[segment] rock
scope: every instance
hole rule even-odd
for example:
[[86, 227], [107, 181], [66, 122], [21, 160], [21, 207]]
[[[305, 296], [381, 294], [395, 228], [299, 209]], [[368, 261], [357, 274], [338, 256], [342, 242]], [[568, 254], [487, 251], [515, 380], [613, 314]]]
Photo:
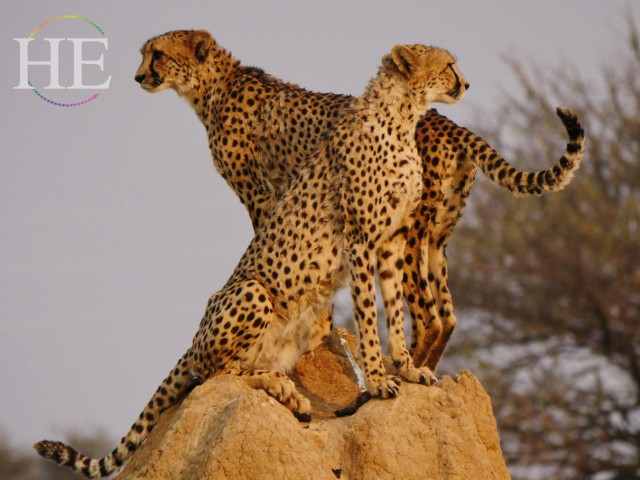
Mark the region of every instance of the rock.
[[[148, 479], [202, 480], [207, 479], [312, 479], [316, 480], [397, 479], [510, 479], [505, 465], [489, 398], [479, 382], [471, 373], [462, 371], [455, 378], [444, 377], [434, 387], [403, 383], [398, 399], [369, 401], [352, 416], [335, 418], [331, 412], [354, 402], [358, 391], [345, 357], [333, 354], [324, 345], [301, 359], [292, 375], [300, 389], [312, 401], [312, 423], [299, 423], [288, 410], [263, 392], [249, 388], [235, 376], [220, 376], [209, 380], [194, 390], [181, 404], [166, 411], [147, 441], [127, 464], [117, 480]], [[355, 346], [355, 338], [346, 336], [351, 349]]]

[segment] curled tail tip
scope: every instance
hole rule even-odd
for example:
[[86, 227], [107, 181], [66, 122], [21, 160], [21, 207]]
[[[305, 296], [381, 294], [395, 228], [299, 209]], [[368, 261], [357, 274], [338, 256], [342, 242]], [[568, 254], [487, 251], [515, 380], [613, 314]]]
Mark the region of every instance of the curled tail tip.
[[561, 120], [572, 138], [579, 136], [583, 136], [584, 131], [576, 115], [574, 114], [568, 109], [564, 107], [557, 107], [556, 112], [558, 116]]
[[88, 478], [95, 478], [108, 475], [113, 471], [99, 470], [91, 466], [92, 461], [72, 448], [66, 445], [62, 442], [56, 441], [43, 440], [34, 444], [33, 447], [40, 456], [49, 459], [62, 466], [70, 467], [75, 471], [83, 475]]
[[32, 446], [40, 456], [47, 458], [54, 459], [61, 458], [62, 454], [65, 450], [66, 446], [61, 442], [51, 441], [47, 440], [43, 440], [36, 443]]
[[570, 121], [577, 122], [577, 116], [568, 109], [569, 108], [558, 106], [556, 109], [556, 114], [564, 121]]

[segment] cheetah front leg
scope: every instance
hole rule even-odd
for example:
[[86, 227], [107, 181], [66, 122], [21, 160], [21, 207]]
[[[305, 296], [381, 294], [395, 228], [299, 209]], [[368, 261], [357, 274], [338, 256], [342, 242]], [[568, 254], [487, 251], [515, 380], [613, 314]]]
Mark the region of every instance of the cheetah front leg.
[[365, 378], [366, 388], [373, 397], [387, 398], [396, 397], [399, 390], [399, 378], [387, 374], [382, 362], [382, 355], [377, 326], [377, 314], [375, 296], [375, 280], [374, 275], [375, 251], [362, 244], [354, 244], [348, 251], [348, 259], [351, 283], [351, 292], [354, 308], [354, 315], [359, 337], [359, 347]]
[[402, 289], [404, 257], [406, 242], [406, 230], [400, 230], [381, 247], [378, 253], [378, 274], [383, 298], [389, 337], [388, 341], [389, 353], [400, 376], [410, 382], [426, 384], [435, 382], [436, 378], [432, 371], [427, 367], [416, 368], [407, 347], [404, 332], [404, 313]]
[[229, 368], [224, 373], [234, 374], [242, 378], [244, 382], [252, 388], [264, 390], [267, 394], [275, 399], [291, 411], [298, 420], [303, 422], [307, 422], [311, 421], [311, 406], [309, 400], [300, 394], [297, 390], [293, 381], [284, 374], [276, 371], [255, 369], [239, 369]]

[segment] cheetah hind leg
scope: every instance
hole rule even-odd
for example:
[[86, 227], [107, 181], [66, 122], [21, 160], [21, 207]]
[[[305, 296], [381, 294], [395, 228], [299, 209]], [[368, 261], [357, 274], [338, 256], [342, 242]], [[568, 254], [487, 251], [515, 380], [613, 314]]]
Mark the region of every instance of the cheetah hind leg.
[[436, 289], [436, 305], [441, 324], [439, 335], [433, 343], [425, 364], [435, 372], [450, 338], [453, 332], [457, 322], [453, 306], [451, 294], [448, 285], [448, 264], [445, 253], [444, 246], [438, 247], [430, 246], [429, 257], [429, 268], [435, 275], [437, 280]]
[[199, 328], [207, 333], [217, 330], [213, 327], [224, 322], [230, 324], [237, 323], [236, 327], [227, 329], [213, 337], [209, 337], [205, 334], [200, 342], [193, 342], [206, 348], [210, 345], [220, 346], [220, 352], [210, 352], [212, 357], [217, 357], [219, 361], [216, 367], [216, 374], [224, 373], [238, 376], [250, 387], [263, 390], [290, 410], [301, 421], [310, 421], [310, 402], [298, 392], [293, 382], [284, 374], [273, 369], [273, 362], [278, 362], [278, 353], [272, 352], [256, 364], [256, 356], [265, 345], [259, 346], [271, 325], [273, 317], [273, 306], [264, 286], [255, 279], [236, 282], [230, 282], [226, 288], [220, 292], [212, 305], [220, 305], [218, 309], [208, 306], [208, 314]]
[[405, 284], [405, 295], [408, 299], [408, 304], [414, 326], [411, 353], [415, 366], [427, 366], [434, 372], [436, 371], [428, 362], [432, 349], [442, 334], [443, 328], [442, 321], [437, 310], [435, 276], [431, 270], [432, 262], [430, 245], [435, 241], [433, 237], [426, 237], [417, 243], [412, 253], [413, 257], [413, 264], [404, 269], [406, 274], [409, 269], [408, 274], [411, 280]]
[[398, 233], [381, 247], [378, 253], [378, 273], [387, 321], [389, 353], [395, 366], [398, 370], [398, 374], [404, 379], [412, 383], [431, 384], [435, 383], [436, 378], [431, 369], [426, 366], [416, 367], [407, 347], [404, 331], [404, 314], [402, 288], [404, 257], [406, 242], [405, 234]]
[[293, 381], [284, 374], [280, 372], [268, 370], [252, 369], [235, 370], [230, 369], [225, 372], [234, 374], [242, 378], [244, 382], [254, 389], [261, 389], [289, 409], [298, 420], [302, 422], [307, 422], [311, 421], [311, 406], [309, 400], [298, 392]]

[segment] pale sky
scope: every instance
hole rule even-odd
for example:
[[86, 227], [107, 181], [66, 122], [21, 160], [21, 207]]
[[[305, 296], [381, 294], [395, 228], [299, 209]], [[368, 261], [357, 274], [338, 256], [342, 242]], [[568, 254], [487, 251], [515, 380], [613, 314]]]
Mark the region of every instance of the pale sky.
[[[164, 376], [190, 344], [210, 295], [223, 285], [251, 239], [252, 231], [245, 210], [213, 168], [204, 129], [188, 105], [170, 90], [153, 95], [143, 92], [132, 78], [140, 61], [139, 47], [150, 37], [176, 28], [206, 29], [241, 61], [313, 90], [359, 94], [377, 69], [380, 57], [398, 43], [435, 44], [454, 53], [471, 89], [461, 104], [437, 108], [455, 121], [471, 128], [481, 109], [488, 113], [505, 92], [516, 93], [516, 81], [503, 59], [512, 56], [553, 69], [569, 63], [598, 90], [601, 64], [614, 60], [628, 13], [640, 21], [640, 2], [589, 0], [520, 0], [412, 1], [342, 0], [148, 1], [45, 1], [3, 0], [0, 10], [0, 54], [4, 61], [0, 99], [0, 427], [7, 432], [16, 446], [25, 448], [43, 438], [61, 439], [66, 429], [90, 431], [102, 425], [115, 440], [125, 433]], [[48, 104], [29, 91], [13, 89], [19, 82], [19, 44], [12, 38], [25, 38], [46, 19], [65, 14], [81, 15], [99, 25], [108, 41], [103, 74], [112, 76], [110, 85], [97, 99], [80, 107], [62, 108]], [[97, 36], [96, 31], [80, 21], [60, 20], [43, 27], [35, 38], [74, 36]], [[68, 79], [70, 63], [66, 57], [61, 59], [61, 79]]]

